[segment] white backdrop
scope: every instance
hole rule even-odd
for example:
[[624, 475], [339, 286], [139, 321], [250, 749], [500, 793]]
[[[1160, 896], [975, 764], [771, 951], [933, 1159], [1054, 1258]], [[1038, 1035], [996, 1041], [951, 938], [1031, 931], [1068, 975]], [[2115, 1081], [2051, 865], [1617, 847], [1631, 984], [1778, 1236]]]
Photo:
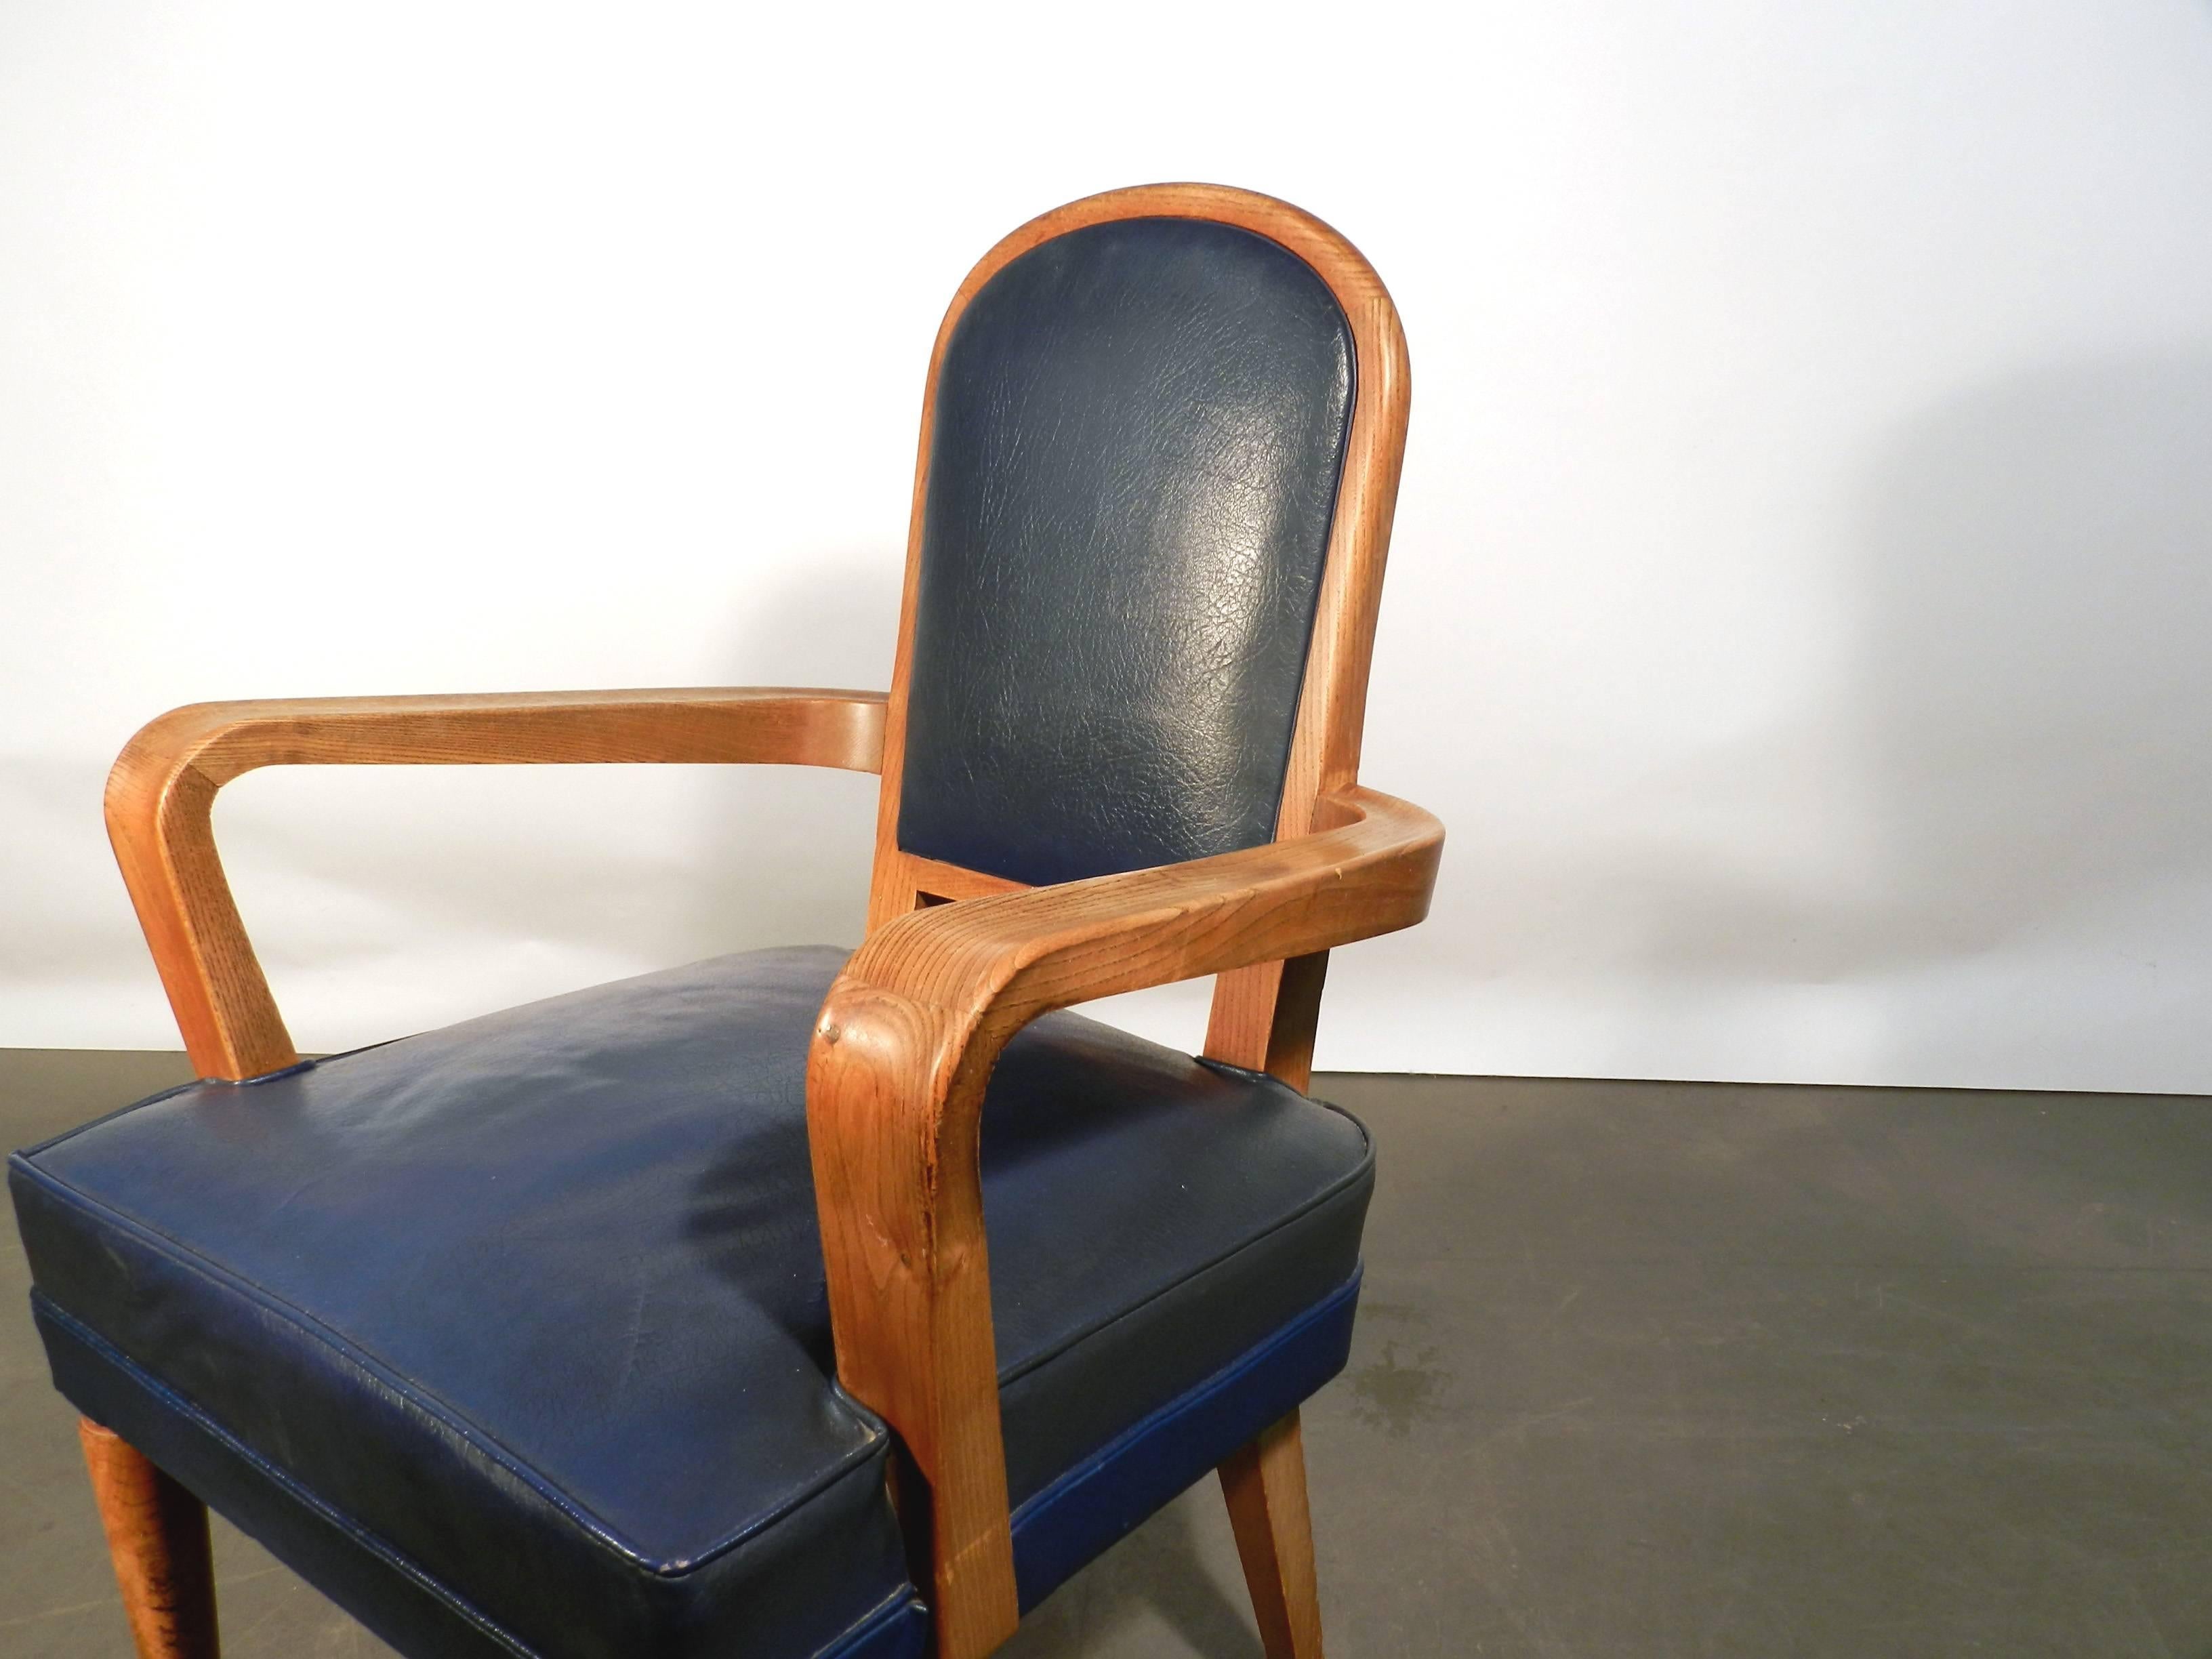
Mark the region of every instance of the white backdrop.
[[[970, 260], [1031, 213], [1102, 187], [1171, 177], [1243, 183], [1308, 205], [1359, 242], [1395, 289], [1414, 349], [1414, 428], [1377, 657], [1365, 777], [1437, 809], [1452, 832], [1431, 923], [1338, 956], [1321, 1044], [1324, 1066], [2212, 1091], [2212, 7], [2189, 0], [1520, 0], [1442, 5], [772, 8], [0, 3], [1, 1044], [171, 1046], [175, 1042], [98, 827], [104, 768], [137, 723], [179, 702], [233, 696], [750, 682], [882, 684], [886, 676], [922, 368], [938, 315]], [[872, 781], [836, 774], [553, 769], [259, 773], [226, 792], [217, 821], [248, 921], [303, 1047], [339, 1047], [717, 950], [857, 933]], [[1190, 1001], [1167, 997], [1130, 1016], [1171, 1036], [1197, 1028]]]

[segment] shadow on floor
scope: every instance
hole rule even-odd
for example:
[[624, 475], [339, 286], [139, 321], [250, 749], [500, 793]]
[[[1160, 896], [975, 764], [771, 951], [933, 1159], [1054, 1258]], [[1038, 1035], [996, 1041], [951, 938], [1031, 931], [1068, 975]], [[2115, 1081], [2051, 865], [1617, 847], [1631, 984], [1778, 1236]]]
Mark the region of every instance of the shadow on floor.
[[[1381, 1185], [1368, 1231], [1368, 1286], [1350, 1368], [1304, 1412], [1331, 1655], [1524, 1656], [2212, 1656], [2212, 1103], [2189, 1098], [1337, 1076], [1317, 1087], [1366, 1118], [1377, 1139]], [[21, 1298], [27, 1286], [11, 1231], [0, 1255], [0, 1649], [15, 1659], [88, 1659], [128, 1650], [65, 1405], [51, 1391]], [[1021, 1659], [1259, 1659], [1220, 1493], [1203, 1481], [1051, 1597], [1004, 1651]], [[385, 1650], [227, 1528], [217, 1554], [229, 1659], [369, 1659]], [[180, 1077], [174, 1056], [0, 1053], [0, 1138], [20, 1146]]]

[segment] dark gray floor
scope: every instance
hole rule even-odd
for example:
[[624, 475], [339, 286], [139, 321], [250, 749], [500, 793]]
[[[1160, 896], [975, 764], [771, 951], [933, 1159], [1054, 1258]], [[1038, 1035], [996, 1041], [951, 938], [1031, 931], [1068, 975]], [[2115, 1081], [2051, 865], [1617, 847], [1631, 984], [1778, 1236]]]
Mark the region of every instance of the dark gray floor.
[[[1305, 1416], [1332, 1656], [2102, 1655], [2212, 1659], [2212, 1103], [2190, 1099], [1337, 1076], [1318, 1086], [1369, 1120], [1382, 1147], [1382, 1190], [1369, 1231], [1368, 1285], [1352, 1364]], [[0, 1652], [26, 1659], [128, 1651], [65, 1407], [48, 1389], [22, 1301], [23, 1267], [10, 1233], [0, 1258]], [[1258, 1659], [1225, 1522], [1211, 1485], [1199, 1487], [1057, 1594], [1005, 1651], [1021, 1659], [1069, 1655]], [[246, 1541], [226, 1531], [218, 1544], [229, 1659], [385, 1652]], [[0, 1051], [0, 1139], [18, 1145], [185, 1074], [173, 1057]]]

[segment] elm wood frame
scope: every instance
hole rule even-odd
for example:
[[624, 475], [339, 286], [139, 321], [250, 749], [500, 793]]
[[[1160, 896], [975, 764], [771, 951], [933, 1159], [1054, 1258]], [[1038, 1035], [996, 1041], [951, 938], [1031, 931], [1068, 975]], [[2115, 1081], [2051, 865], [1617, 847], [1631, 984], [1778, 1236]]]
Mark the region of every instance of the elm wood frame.
[[877, 772], [883, 748], [883, 693], [771, 687], [279, 700], [190, 705], [155, 720], [131, 739], [115, 764], [106, 786], [106, 817], [112, 843], [192, 1062], [203, 1078], [242, 1079], [283, 1069], [299, 1061], [240, 920], [213, 841], [210, 811], [216, 791], [246, 771], [276, 764], [791, 763]]
[[81, 1419], [80, 1438], [137, 1652], [175, 1659], [219, 1659], [207, 1510], [192, 1494], [111, 1431]]
[[[1093, 996], [1218, 974], [1207, 1054], [1305, 1084], [1328, 948], [1417, 922], [1426, 911], [1443, 832], [1425, 812], [1355, 785], [1368, 665], [1406, 428], [1408, 384], [1403, 337], [1386, 291], [1358, 252], [1321, 222], [1270, 198], [1209, 186], [1166, 185], [1088, 198], [1026, 225], [986, 256], [954, 298], [932, 358], [892, 692], [720, 689], [199, 704], [157, 719], [127, 746], [108, 783], [110, 836], [195, 1066], [210, 1079], [260, 1076], [298, 1060], [240, 920], [211, 838], [210, 804], [222, 784], [261, 765], [340, 763], [734, 763], [811, 764], [884, 772], [868, 937], [827, 998], [809, 1059], [809, 1118], [841, 1381], [900, 1434], [927, 1491], [901, 1496], [929, 1549], [939, 1659], [974, 1659], [1000, 1644], [1018, 1622], [977, 1162], [982, 1088], [1006, 1040], [1039, 1013]], [[937, 365], [970, 296], [1006, 262], [1054, 235], [1111, 218], [1210, 218], [1265, 234], [1304, 258], [1333, 289], [1352, 325], [1357, 364], [1354, 411], [1274, 842], [1212, 859], [1039, 890], [907, 854], [895, 842], [905, 709]], [[216, 1651], [198, 1513], [128, 1445], [88, 1425], [88, 1451], [142, 1656], [182, 1659]], [[1222, 1478], [1271, 1659], [1318, 1659], [1320, 1629], [1295, 1413], [1224, 1467]]]
[[[894, 1425], [928, 1485], [933, 1609], [940, 1659], [986, 1655], [1013, 1632], [1018, 1618], [996, 1378], [978, 1152], [984, 1085], [1006, 1041], [1040, 1013], [1092, 998], [1292, 958], [1414, 924], [1426, 913], [1443, 834], [1435, 819], [1403, 801], [1356, 787], [1321, 799], [1340, 827], [1201, 860], [915, 909], [873, 931], [831, 987], [817, 1027], [808, 1068], [809, 1122], [841, 1382]], [[1312, 1587], [1311, 1546], [1304, 1519], [1244, 1559], [1290, 1561], [1289, 1574], [1251, 1583], [1257, 1607]], [[1291, 1502], [1277, 1462], [1261, 1476], [1275, 1496], [1255, 1515], [1287, 1515]], [[1317, 1647], [1269, 1647], [1269, 1659], [1319, 1659]], [[1318, 1609], [1308, 1607], [1282, 1627], [1318, 1630]]]
[[[884, 694], [818, 689], [713, 689], [276, 700], [191, 705], [155, 719], [127, 744], [108, 779], [105, 816], [118, 861], [195, 1068], [203, 1078], [239, 1079], [283, 1070], [299, 1061], [238, 913], [212, 837], [211, 805], [221, 786], [256, 768], [283, 764], [781, 763], [880, 770]], [[142, 1659], [217, 1659], [219, 1646], [204, 1506], [126, 1442], [88, 1419], [79, 1429], [135, 1644]]]
[[1299, 1415], [1295, 1410], [1232, 1455], [1218, 1470], [1244, 1573], [1252, 1595], [1267, 1656], [1321, 1656], [1322, 1648]]
[[[1018, 1610], [998, 1413], [976, 1148], [981, 1088], [1002, 1043], [1021, 1023], [1053, 1006], [1182, 978], [1218, 974], [1204, 1052], [1305, 1087], [1328, 947], [1416, 922], [1425, 914], [1443, 831], [1425, 812], [1356, 788], [1372, 644], [1410, 410], [1410, 371], [1401, 321], [1380, 277], [1348, 240], [1319, 220], [1274, 198], [1219, 186], [1178, 184], [1108, 191], [1047, 213], [1001, 240], [972, 270], [948, 307], [932, 355], [918, 441], [904, 593], [886, 727], [868, 940], [830, 991], [810, 1061], [809, 1109], [841, 1381], [896, 1427], [929, 1486], [933, 1601], [940, 1659], [988, 1654], [1016, 1627]], [[1213, 220], [1267, 237], [1305, 261], [1334, 295], [1353, 337], [1353, 407], [1273, 845], [1207, 860], [1021, 894], [1020, 884], [907, 854], [897, 842], [909, 683], [939, 370], [968, 303], [1005, 265], [1050, 239], [1103, 222], [1148, 216]], [[1270, 1659], [1319, 1659], [1319, 1624], [1295, 1414], [1277, 1428], [1276, 1453], [1225, 1481]], [[1253, 862], [1294, 850], [1311, 860], [1291, 870]], [[1248, 1528], [1280, 1522], [1267, 1540], [1244, 1546]], [[1264, 1609], [1275, 1601], [1298, 1607], [1271, 1623]]]

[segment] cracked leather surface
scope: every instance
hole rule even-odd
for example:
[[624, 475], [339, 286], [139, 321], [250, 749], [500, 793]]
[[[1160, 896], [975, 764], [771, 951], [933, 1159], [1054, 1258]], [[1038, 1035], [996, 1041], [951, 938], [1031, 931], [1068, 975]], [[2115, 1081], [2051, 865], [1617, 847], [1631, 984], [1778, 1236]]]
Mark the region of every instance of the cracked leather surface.
[[1194, 859], [1265, 842], [1274, 829], [1352, 408], [1353, 356], [1348, 325], [1328, 287], [1304, 261], [1262, 236], [1211, 222], [1143, 218], [1092, 226], [1048, 241], [1009, 264], [975, 295], [956, 328], [939, 370], [915, 636], [898, 841], [910, 852], [1036, 884]]

